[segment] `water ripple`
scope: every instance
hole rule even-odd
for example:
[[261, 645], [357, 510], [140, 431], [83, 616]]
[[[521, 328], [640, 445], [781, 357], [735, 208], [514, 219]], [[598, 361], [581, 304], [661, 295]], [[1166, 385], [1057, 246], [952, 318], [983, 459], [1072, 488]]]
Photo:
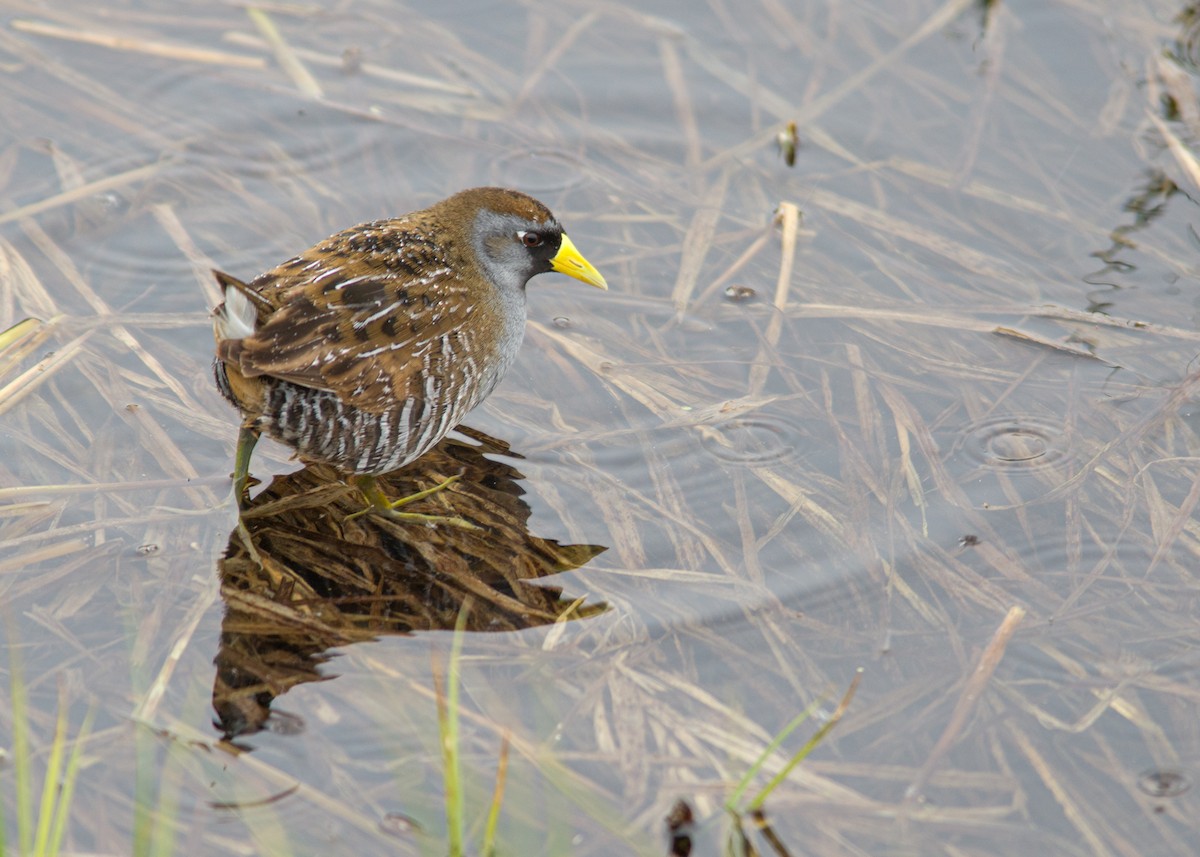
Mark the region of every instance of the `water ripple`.
[[1067, 458], [1068, 445], [1062, 426], [1037, 417], [1004, 415], [986, 418], [961, 429], [961, 447], [963, 452], [978, 465], [988, 468], [1009, 471], [1017, 470], [1026, 472], [1058, 466]]
[[708, 453], [725, 462], [747, 466], [758, 466], [782, 462], [794, 456], [797, 450], [798, 431], [794, 425], [784, 419], [768, 415], [756, 415], [730, 419], [713, 425], [702, 437], [702, 446]]

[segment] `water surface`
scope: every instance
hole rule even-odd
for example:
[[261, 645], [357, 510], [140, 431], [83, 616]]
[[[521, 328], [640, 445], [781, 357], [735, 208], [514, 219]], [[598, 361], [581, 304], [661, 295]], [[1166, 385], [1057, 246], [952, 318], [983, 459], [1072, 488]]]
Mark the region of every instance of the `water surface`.
[[[767, 820], [792, 853], [1169, 855], [1192, 853], [1200, 801], [1197, 492], [1196, 93], [1192, 10], [1169, 4], [716, 3], [450, 3], [433, 10], [366, 2], [267, 9], [265, 20], [239, 7], [10, 5], [0, 35], [5, 134], [0, 140], [0, 328], [37, 318], [0, 356], [0, 610], [6, 647], [28, 682], [36, 771], [43, 771], [60, 693], [76, 726], [95, 709], [66, 839], [69, 850], [117, 853], [445, 853], [448, 846], [436, 704], [463, 593], [478, 606], [458, 662], [468, 838], [477, 843], [501, 758], [509, 765], [498, 831], [502, 853], [664, 854], [668, 811], [685, 799], [699, 820], [694, 853], [721, 854], [730, 823], [719, 807], [772, 738], [809, 704], [826, 717], [861, 668], [861, 685], [838, 726], [766, 801]], [[514, 371], [467, 423], [478, 431], [399, 479], [421, 484], [451, 459], [480, 477], [436, 501], [490, 518], [490, 540], [339, 524], [354, 498], [265, 441], [254, 458], [260, 512], [247, 525], [276, 564], [250, 575], [228, 482], [238, 421], [210, 382], [212, 267], [248, 278], [342, 227], [423, 206], [466, 186], [519, 186], [549, 204], [611, 285], [606, 295], [548, 276], [530, 285], [528, 337]], [[804, 726], [766, 762], [757, 789], [807, 740]], [[789, 120], [800, 135], [795, 167], [787, 167], [774, 140]]]

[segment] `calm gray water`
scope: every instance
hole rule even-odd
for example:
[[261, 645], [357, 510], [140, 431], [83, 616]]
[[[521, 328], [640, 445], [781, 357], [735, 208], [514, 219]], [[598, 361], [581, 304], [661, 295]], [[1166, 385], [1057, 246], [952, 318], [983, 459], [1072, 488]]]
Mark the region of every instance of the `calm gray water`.
[[[1189, 855], [1200, 840], [1199, 589], [1196, 214], [1200, 177], [1192, 13], [1176, 4], [1063, 3], [447, 3], [437, 8], [357, 1], [266, 8], [266, 20], [236, 6], [7, 4], [0, 28], [0, 330], [30, 317], [29, 335], [0, 354], [0, 695], [18, 662], [27, 684], [37, 790], [61, 693], [77, 726], [94, 709], [65, 843], [73, 853], [448, 853], [434, 676], [445, 672], [456, 605], [438, 580], [583, 544], [541, 582], [603, 610], [563, 625], [523, 603], [463, 640], [461, 738], [468, 843], [478, 844], [500, 758], [509, 760], [498, 853], [665, 854], [665, 815], [682, 798], [701, 821], [693, 854], [722, 854], [730, 823], [719, 807], [773, 736], [815, 700], [818, 723], [864, 669], [845, 718], [766, 803], [767, 818], [792, 854]], [[471, 453], [469, 499], [504, 497], [513, 529], [469, 545], [422, 531], [374, 547], [413, 577], [411, 607], [442, 617], [394, 622], [375, 642], [330, 624], [334, 613], [380, 617], [320, 587], [279, 627], [263, 619], [284, 597], [278, 567], [252, 579], [222, 560], [238, 521], [228, 484], [238, 421], [210, 382], [212, 267], [247, 278], [351, 224], [410, 210], [479, 183], [515, 186], [544, 200], [611, 284], [606, 295], [548, 275], [529, 286], [529, 330], [516, 368], [467, 423], [512, 448]], [[262, 537], [303, 546], [317, 571], [357, 553], [326, 530], [344, 512], [319, 507]], [[278, 497], [313, 488], [284, 448], [261, 443], [252, 470]], [[12, 763], [0, 758], [7, 839], [18, 841]], [[760, 787], [813, 732], [805, 724], [767, 762]], [[792, 120], [800, 138], [794, 167], [786, 166], [774, 138]], [[0, 706], [0, 747], [12, 744], [12, 705]], [[526, 583], [486, 581], [514, 605]], [[781, 202], [800, 211], [799, 223], [771, 226]], [[367, 580], [394, 567], [363, 558], [355, 567]]]

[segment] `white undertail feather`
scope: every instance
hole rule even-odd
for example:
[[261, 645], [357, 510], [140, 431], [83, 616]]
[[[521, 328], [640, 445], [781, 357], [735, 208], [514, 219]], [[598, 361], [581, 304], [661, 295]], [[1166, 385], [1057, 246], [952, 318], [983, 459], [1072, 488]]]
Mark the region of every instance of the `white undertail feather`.
[[257, 321], [257, 312], [245, 294], [238, 289], [228, 288], [225, 292], [225, 303], [217, 310], [214, 325], [221, 340], [236, 340], [246, 338], [254, 332]]

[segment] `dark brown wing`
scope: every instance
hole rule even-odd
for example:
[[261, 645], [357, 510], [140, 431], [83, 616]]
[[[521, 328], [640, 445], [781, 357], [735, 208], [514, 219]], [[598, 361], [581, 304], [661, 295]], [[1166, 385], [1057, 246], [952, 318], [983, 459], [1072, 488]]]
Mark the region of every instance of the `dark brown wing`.
[[403, 233], [369, 224], [337, 236], [254, 280], [251, 287], [276, 310], [260, 314], [260, 326], [253, 335], [237, 340], [219, 342], [218, 355], [248, 377], [270, 376], [311, 388], [333, 391], [344, 401], [374, 413], [386, 411], [413, 394], [427, 393], [428, 376], [435, 375], [441, 386], [456, 368], [447, 364], [446, 357], [460, 351], [461, 325], [480, 309], [468, 297], [466, 285], [447, 262], [444, 250], [418, 233]]

